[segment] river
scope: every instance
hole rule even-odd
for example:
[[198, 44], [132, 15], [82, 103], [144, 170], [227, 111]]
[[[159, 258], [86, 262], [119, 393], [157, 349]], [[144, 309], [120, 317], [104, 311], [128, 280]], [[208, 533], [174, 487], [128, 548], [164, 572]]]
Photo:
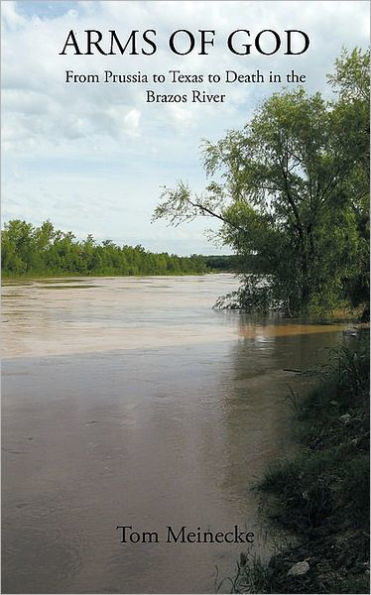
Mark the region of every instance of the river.
[[[2, 439], [3, 499], [3, 593], [214, 593], [216, 581], [233, 572], [237, 558], [246, 547], [238, 543], [166, 543], [168, 525], [174, 530], [225, 532], [238, 529], [255, 533], [254, 550], [266, 556], [271, 539], [259, 529], [256, 498], [249, 490], [273, 459], [292, 449], [288, 431], [290, 412], [286, 397], [291, 389], [299, 389], [303, 379], [285, 368], [306, 370], [326, 358], [327, 351], [341, 340], [343, 325], [320, 326], [282, 320], [254, 323], [235, 312], [219, 312], [211, 309], [217, 297], [236, 288], [236, 281], [231, 274], [184, 277], [69, 278], [6, 284], [3, 288], [3, 420]], [[118, 525], [158, 534], [158, 543], [122, 543]], [[230, 592], [226, 582], [220, 592]]]

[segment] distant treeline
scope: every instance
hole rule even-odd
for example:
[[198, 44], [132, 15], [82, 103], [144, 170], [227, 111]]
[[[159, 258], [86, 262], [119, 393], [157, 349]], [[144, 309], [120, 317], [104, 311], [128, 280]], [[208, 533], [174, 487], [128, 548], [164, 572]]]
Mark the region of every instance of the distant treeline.
[[90, 234], [84, 241], [78, 241], [72, 232], [65, 232], [56, 229], [48, 219], [38, 228], [25, 221], [16, 219], [5, 223], [1, 239], [2, 251], [1, 260], [4, 277], [27, 275], [62, 275], [66, 274], [99, 275], [159, 275], [198, 274], [216, 271], [233, 271], [233, 257], [225, 256], [211, 256], [193, 255], [189, 257], [181, 257], [164, 253], [152, 253], [146, 250], [140, 244], [134, 247], [127, 245], [120, 246], [108, 239], [98, 244]]
[[210, 256], [200, 256], [204, 260], [208, 269], [215, 271], [226, 272], [238, 272], [241, 268], [240, 258], [235, 255], [212, 255]]

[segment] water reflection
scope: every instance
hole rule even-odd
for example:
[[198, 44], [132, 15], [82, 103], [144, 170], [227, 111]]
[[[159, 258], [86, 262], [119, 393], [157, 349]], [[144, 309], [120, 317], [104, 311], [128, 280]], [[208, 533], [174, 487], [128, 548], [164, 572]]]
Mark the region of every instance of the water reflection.
[[[242, 500], [249, 487], [261, 474], [266, 466], [266, 461], [282, 456], [292, 447], [288, 438], [288, 396], [292, 390], [301, 396], [313, 380], [290, 373], [291, 369], [306, 371], [311, 370], [326, 360], [327, 351], [339, 343], [340, 337], [339, 332], [333, 332], [296, 335], [285, 334], [268, 337], [257, 332], [254, 339], [246, 338], [230, 347], [230, 355], [232, 366], [224, 371], [224, 416], [223, 423], [227, 433], [225, 442], [228, 446], [229, 459], [226, 465], [225, 484], [237, 492], [237, 497]], [[241, 460], [245, 466], [245, 472], [241, 475]]]

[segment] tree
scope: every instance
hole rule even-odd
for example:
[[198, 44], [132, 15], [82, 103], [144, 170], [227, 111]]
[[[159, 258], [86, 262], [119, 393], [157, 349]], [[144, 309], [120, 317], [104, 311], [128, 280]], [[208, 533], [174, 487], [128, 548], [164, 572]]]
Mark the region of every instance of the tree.
[[35, 239], [33, 226], [25, 221], [17, 219], [4, 224], [4, 230], [2, 234], [2, 267], [16, 274], [27, 272], [32, 265], [34, 250]]
[[[367, 86], [364, 82], [368, 55], [356, 50], [350, 56], [345, 53], [337, 63], [336, 75], [331, 80], [331, 84], [340, 87], [340, 96], [337, 102], [326, 102], [319, 93], [309, 97], [304, 90], [276, 93], [263, 104], [242, 131], [230, 131], [225, 138], [216, 143], [204, 142], [204, 163], [207, 175], [215, 178], [209, 184], [203, 196], [192, 196], [188, 186], [182, 182], [174, 189], [165, 188], [161, 197], [162, 201], [154, 212], [154, 219], [167, 218], [173, 225], [200, 215], [212, 216], [222, 221], [219, 239], [231, 247], [243, 260], [244, 283], [239, 294], [240, 301], [251, 306], [255, 301], [268, 307], [268, 300], [261, 300], [262, 292], [270, 296], [269, 303], [279, 305], [291, 313], [307, 312], [314, 307], [330, 309], [343, 297], [345, 284], [352, 276], [351, 268], [357, 255], [366, 213], [364, 166], [366, 158], [358, 154], [368, 138], [364, 126], [358, 127], [361, 119], [363, 124], [368, 112], [365, 106]], [[351, 128], [351, 135], [347, 144], [344, 129], [345, 122]]]
[[351, 264], [353, 272], [344, 279], [344, 287], [353, 305], [357, 306], [362, 303], [368, 303], [369, 291], [369, 199], [370, 178], [369, 174], [370, 152], [369, 127], [370, 118], [369, 107], [369, 52], [362, 53], [360, 49], [356, 49], [349, 53], [344, 49], [341, 56], [336, 62], [335, 74], [328, 77], [329, 81], [337, 95], [337, 100], [333, 105], [333, 123], [336, 140], [348, 162], [347, 174], [343, 181], [343, 190], [349, 211], [354, 218], [357, 232], [354, 258]]
[[25, 274], [33, 275], [78, 274], [95, 275], [142, 275], [200, 273], [207, 272], [206, 258], [194, 256], [190, 257], [180, 257], [166, 253], [156, 254], [146, 251], [144, 247], [140, 245], [133, 247], [125, 245], [121, 247], [110, 240], [104, 240], [100, 246], [90, 233], [84, 241], [77, 241], [73, 233], [54, 229], [53, 224], [48, 220], [42, 223], [41, 227], [35, 227], [31, 224], [21, 220], [13, 220], [4, 224], [4, 229], [2, 233], [2, 271], [4, 276], [19, 276]]

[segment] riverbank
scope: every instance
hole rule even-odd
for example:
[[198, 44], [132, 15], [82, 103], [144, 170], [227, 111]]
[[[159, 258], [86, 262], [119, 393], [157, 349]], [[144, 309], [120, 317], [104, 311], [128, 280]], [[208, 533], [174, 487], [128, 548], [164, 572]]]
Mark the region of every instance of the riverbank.
[[[33, 282], [58, 281], [59, 278], [65, 282], [69, 282], [65, 280], [71, 279], [70, 282], [86, 278], [90, 279], [99, 278], [123, 278], [128, 277], [133, 278], [168, 277], [193, 277], [220, 274], [220, 271], [214, 270], [207, 270], [202, 272], [171, 272], [147, 274], [123, 274], [115, 273], [111, 274], [94, 272], [90, 273], [67, 272], [55, 273], [42, 273], [38, 274], [31, 272], [32, 273], [14, 274], [15, 275], [4, 273], [2, 275], [2, 280], [3, 284], [7, 284], [27, 282]], [[221, 271], [221, 273], [225, 273], [225, 271]]]
[[369, 342], [369, 333], [365, 331], [359, 336], [348, 336], [343, 346], [332, 353], [329, 363], [319, 374], [319, 383], [300, 404], [293, 398], [295, 410], [294, 433], [301, 446], [298, 455], [279, 461], [268, 470], [257, 488], [262, 497], [264, 516], [271, 528], [283, 529], [292, 536], [291, 545], [284, 547], [265, 564], [242, 554], [231, 592], [270, 593], [369, 593]]

